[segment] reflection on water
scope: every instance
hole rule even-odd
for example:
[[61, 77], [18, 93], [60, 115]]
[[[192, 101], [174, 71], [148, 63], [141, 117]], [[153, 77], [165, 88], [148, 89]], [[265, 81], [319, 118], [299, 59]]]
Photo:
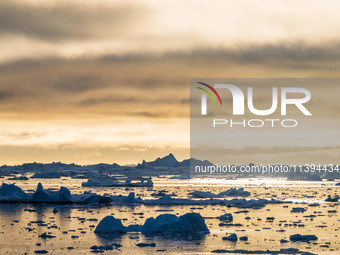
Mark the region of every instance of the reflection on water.
[[[122, 254], [152, 254], [159, 250], [164, 250], [161, 254], [206, 254], [215, 249], [274, 250], [279, 250], [283, 248], [294, 248], [319, 254], [339, 254], [340, 250], [339, 232], [340, 226], [339, 203], [323, 203], [328, 194], [334, 195], [339, 193], [339, 187], [334, 186], [334, 182], [305, 182], [301, 184], [282, 180], [228, 180], [222, 181], [223, 185], [215, 180], [173, 180], [157, 179], [154, 189], [140, 188], [133, 188], [126, 190], [122, 188], [81, 188], [79, 180], [66, 179], [58, 183], [54, 180], [40, 180], [44, 186], [57, 188], [62, 185], [71, 189], [73, 193], [81, 193], [85, 190], [90, 190], [102, 194], [127, 194], [133, 190], [137, 196], [152, 198], [151, 194], [161, 190], [166, 190], [180, 197], [188, 197], [188, 193], [194, 190], [208, 191], [218, 193], [227, 189], [231, 186], [241, 186], [252, 193], [251, 198], [274, 198], [294, 200], [299, 204], [272, 204], [260, 209], [248, 209], [249, 213], [237, 213], [241, 209], [219, 205], [209, 206], [156, 206], [134, 205], [125, 206], [109, 205], [101, 207], [94, 205], [0, 204], [0, 254], [22, 254], [26, 253], [31, 254], [36, 250], [46, 250], [51, 254], [88, 254], [92, 245], [104, 246], [118, 243], [123, 246], [119, 249]], [[155, 217], [164, 213], [170, 213], [181, 215], [189, 212], [198, 212], [204, 217], [211, 234], [204, 235], [181, 234], [146, 235], [139, 233], [128, 233], [121, 235], [94, 235], [94, 229], [102, 218], [109, 215], [122, 219], [122, 223], [126, 226], [132, 224], [143, 224], [148, 217]], [[289, 235], [298, 234], [316, 234], [319, 239], [312, 243], [280, 243], [281, 238], [289, 240]], [[220, 222], [216, 217], [226, 213], [232, 213], [234, 217], [233, 223], [238, 226], [219, 226]], [[221, 238], [235, 232], [239, 236], [247, 236], [249, 241], [228, 242]], [[26, 190], [35, 188], [37, 180], [16, 181], [16, 184]], [[156, 243], [156, 247], [135, 247], [139, 242]], [[306, 211], [302, 213], [291, 213], [292, 207], [305, 207]], [[46, 232], [56, 237], [44, 239], [38, 236]], [[320, 201], [320, 206], [307, 206], [313, 201]], [[105, 251], [104, 255], [118, 252], [115, 247], [113, 251]], [[274, 217], [274, 220], [267, 220], [268, 217]]]

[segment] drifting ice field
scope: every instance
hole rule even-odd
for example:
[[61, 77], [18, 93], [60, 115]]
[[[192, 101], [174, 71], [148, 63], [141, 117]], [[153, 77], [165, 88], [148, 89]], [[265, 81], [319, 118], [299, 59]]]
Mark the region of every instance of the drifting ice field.
[[[339, 202], [324, 202], [328, 195], [334, 196], [340, 194], [340, 186], [335, 186], [335, 182], [291, 182], [280, 179], [252, 179], [230, 180], [202, 179], [182, 180], [164, 178], [154, 179], [154, 188], [132, 188], [114, 187], [99, 188], [81, 187], [83, 180], [69, 179], [35, 179], [12, 181], [3, 178], [2, 183], [14, 183], [28, 193], [33, 193], [40, 181], [45, 189], [57, 190], [62, 186], [68, 188], [72, 194], [80, 194], [87, 190], [102, 195], [127, 195], [131, 192], [143, 199], [156, 199], [167, 194], [172, 194], [174, 198], [187, 198], [198, 201], [196, 205], [173, 205], [121, 204], [112, 203], [106, 205], [88, 204], [0, 203], [0, 254], [35, 254], [35, 252], [49, 252], [46, 254], [92, 254], [92, 252], [107, 254], [208, 254], [219, 249], [221, 252], [238, 250], [251, 251], [290, 251], [292, 255], [302, 251], [316, 254], [340, 254], [340, 225]], [[105, 233], [95, 233], [96, 227], [104, 217], [111, 215], [120, 220], [125, 227], [132, 225], [143, 225], [148, 218], [166, 214], [173, 214], [180, 216], [192, 212], [199, 213], [203, 218], [210, 233], [191, 232], [145, 233], [129, 231], [125, 234]], [[203, 198], [202, 203], [198, 196], [209, 197], [232, 188], [243, 188], [251, 194], [245, 199], [273, 199], [282, 200], [288, 203], [269, 203], [262, 207], [248, 208], [241, 208], [219, 204], [207, 204], [208, 198]], [[295, 234], [314, 235], [319, 239], [308, 242], [290, 241], [290, 236]], [[218, 217], [227, 213], [232, 214], [232, 221], [221, 221]], [[221, 239], [235, 233], [238, 238], [237, 242]], [[151, 246], [139, 247], [140, 242]], [[244, 236], [249, 238], [245, 241], [239, 239]], [[220, 199], [232, 199], [235, 197], [224, 197]]]

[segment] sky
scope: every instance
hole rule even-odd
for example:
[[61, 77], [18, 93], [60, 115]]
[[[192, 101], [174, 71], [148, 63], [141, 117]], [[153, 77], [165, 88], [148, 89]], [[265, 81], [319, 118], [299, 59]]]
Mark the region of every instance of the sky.
[[[340, 57], [340, 21], [338, 1], [289, 0], [279, 1], [254, 1], [250, 0], [204, 1], [199, 0], [175, 1], [124, 0], [116, 1], [73, 0], [65, 1], [14, 0], [0, 1], [0, 164], [20, 164], [26, 162], [45, 162], [60, 161], [68, 163], [91, 164], [100, 162], [126, 164], [148, 161], [172, 152], [180, 161], [189, 157], [190, 133], [190, 79], [200, 77], [306, 77], [310, 78], [339, 77]], [[335, 110], [330, 117], [338, 117], [339, 112]]]

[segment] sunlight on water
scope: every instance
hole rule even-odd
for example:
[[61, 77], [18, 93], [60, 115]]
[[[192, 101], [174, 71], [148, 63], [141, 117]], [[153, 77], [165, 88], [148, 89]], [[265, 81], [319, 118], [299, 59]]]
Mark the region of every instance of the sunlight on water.
[[[126, 195], [133, 191], [142, 198], [155, 198], [154, 193], [164, 190], [174, 194], [178, 197], [190, 197], [189, 193], [196, 190], [217, 193], [224, 191], [232, 187], [243, 187], [252, 194], [247, 199], [255, 198], [278, 199], [293, 201], [295, 203], [281, 204], [271, 204], [259, 209], [246, 209], [247, 211], [239, 213], [242, 209], [222, 205], [174, 206], [119, 205], [107, 205], [103, 206], [93, 205], [1, 204], [0, 209], [0, 254], [10, 254], [16, 249], [17, 254], [32, 253], [36, 250], [47, 250], [51, 254], [85, 254], [90, 252], [91, 245], [111, 245], [118, 242], [122, 247], [113, 251], [105, 251], [104, 254], [152, 254], [161, 249], [161, 254], [209, 254], [212, 250], [221, 249], [234, 250], [238, 249], [251, 250], [279, 250], [285, 248], [294, 248], [319, 254], [337, 254], [340, 250], [339, 234], [340, 224], [339, 220], [338, 203], [325, 203], [324, 201], [328, 194], [334, 195], [339, 193], [339, 187], [334, 186], [335, 182], [301, 182], [287, 181], [283, 179], [243, 179], [231, 180], [206, 178], [202, 179], [180, 180], [165, 178], [154, 179], [154, 188], [82, 188], [81, 183], [85, 180], [76, 180], [68, 178], [58, 179], [30, 179], [26, 181], [11, 181], [26, 191], [31, 191], [35, 190], [37, 183], [41, 181], [45, 188], [58, 189], [61, 185], [69, 188], [73, 194], [91, 190], [99, 194], [119, 194]], [[189, 212], [198, 212], [204, 217], [211, 234], [205, 235], [189, 235], [168, 234], [149, 236], [139, 233], [131, 233], [120, 235], [109, 235], [99, 236], [94, 233], [94, 228], [102, 218], [108, 215], [121, 219], [125, 226], [132, 224], [143, 224], [147, 218], [166, 213], [182, 215]], [[298, 234], [316, 234], [319, 240], [309, 243], [296, 242], [280, 243], [281, 239], [289, 240], [289, 235]], [[226, 213], [233, 213], [233, 226], [218, 226], [221, 222], [217, 217]], [[248, 236], [248, 241], [229, 242], [221, 239], [234, 232], [239, 236]], [[135, 247], [140, 242], [155, 242], [157, 247]], [[292, 207], [303, 207], [307, 209], [304, 213], [291, 213]], [[44, 239], [38, 236], [46, 232], [56, 237]], [[319, 202], [320, 206], [308, 206], [314, 202]], [[5, 178], [1, 182], [10, 183]], [[275, 217], [270, 221], [266, 217]], [[59, 212], [52, 212], [55, 207]]]

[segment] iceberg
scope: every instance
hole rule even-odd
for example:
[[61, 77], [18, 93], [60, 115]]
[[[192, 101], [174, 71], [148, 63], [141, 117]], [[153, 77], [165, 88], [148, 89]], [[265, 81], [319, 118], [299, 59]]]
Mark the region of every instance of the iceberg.
[[112, 201], [110, 197], [107, 197], [99, 195], [95, 193], [87, 192], [82, 193], [84, 194], [78, 195], [73, 195], [74, 201], [78, 203], [87, 203], [91, 204], [104, 203], [109, 203]]
[[231, 213], [227, 213], [225, 214], [224, 214], [218, 217], [220, 221], [228, 222], [232, 222], [233, 220], [233, 215]]
[[151, 217], [146, 220], [143, 226], [137, 225], [132, 225], [125, 227], [122, 223], [120, 219], [117, 219], [112, 216], [107, 216], [100, 221], [94, 232], [97, 233], [117, 233], [136, 232], [140, 232], [148, 234], [152, 234], [172, 232], [194, 232], [209, 233], [209, 230], [206, 225], [203, 217], [198, 213], [188, 213], [178, 217], [173, 214], [164, 214], [160, 215], [155, 218]]
[[176, 232], [210, 232], [206, 225], [203, 217], [198, 213], [188, 213], [179, 217], [173, 214], [166, 214], [160, 215], [155, 219], [152, 217], [147, 219], [141, 230], [142, 233], [153, 233]]
[[127, 233], [126, 228], [122, 223], [120, 219], [117, 219], [112, 216], [107, 216], [103, 218], [97, 226], [94, 232], [97, 233]]
[[328, 196], [325, 200], [325, 202], [338, 202], [339, 200], [339, 196], [335, 195], [333, 199], [330, 194], [329, 196], [328, 194]]
[[54, 192], [49, 190], [44, 190], [42, 184], [38, 182], [37, 188], [35, 192], [32, 197], [28, 198], [30, 202], [39, 203], [73, 203], [73, 199], [71, 194], [69, 190], [67, 188], [63, 187], [60, 188], [59, 191]]
[[28, 198], [28, 195], [19, 187], [13, 184], [10, 184], [2, 183], [2, 185], [0, 188], [0, 201], [8, 202], [12, 201], [14, 202], [18, 201], [22, 201]]
[[188, 194], [192, 196], [192, 198], [220, 198], [221, 196], [215, 194], [210, 192], [199, 191], [195, 191]]
[[73, 201], [72, 196], [70, 190], [64, 187], [60, 187], [59, 191], [52, 195], [52, 199], [54, 202], [61, 203], [72, 203]]
[[117, 186], [120, 184], [117, 181], [108, 179], [90, 179], [86, 182], [83, 182], [82, 185], [84, 187], [108, 187]]
[[58, 179], [62, 176], [61, 173], [55, 172], [39, 172], [41, 173], [36, 173], [30, 178], [49, 178]]
[[229, 236], [221, 238], [223, 239], [221, 240], [233, 241], [231, 242], [236, 242], [238, 239], [237, 235], [234, 233]]
[[30, 197], [30, 201], [35, 202], [52, 202], [51, 195], [51, 193], [50, 192], [46, 190], [46, 191], [44, 190], [42, 184], [39, 182], [37, 186], [37, 188], [35, 192], [31, 198]]
[[306, 235], [294, 234], [296, 235], [291, 235], [290, 237], [290, 241], [295, 242], [299, 241], [301, 242], [305, 242], [314, 241], [318, 239], [315, 235]]
[[219, 193], [219, 196], [235, 196], [233, 197], [240, 196], [245, 197], [250, 196], [250, 192], [246, 191], [244, 191], [244, 188], [238, 188], [240, 189], [235, 188], [231, 188], [226, 191], [222, 192]]

